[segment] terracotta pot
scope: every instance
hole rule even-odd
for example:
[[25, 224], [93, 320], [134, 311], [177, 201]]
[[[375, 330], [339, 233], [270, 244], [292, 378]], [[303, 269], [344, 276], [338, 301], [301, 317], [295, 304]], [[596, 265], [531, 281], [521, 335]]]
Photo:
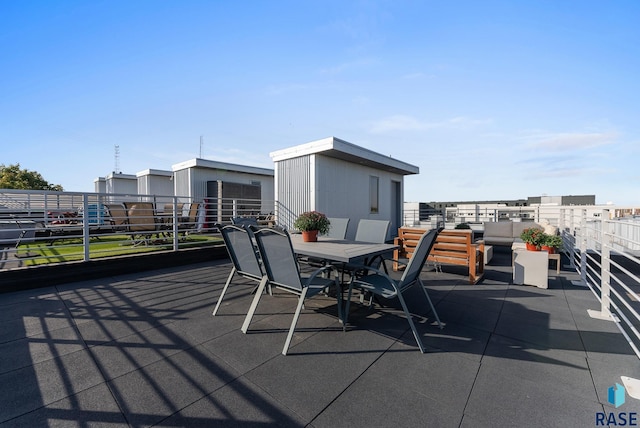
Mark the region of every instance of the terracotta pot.
[[540, 248], [535, 245], [530, 243], [526, 243], [526, 249], [530, 251], [540, 251]]
[[317, 240], [318, 231], [317, 230], [313, 230], [311, 231], [302, 231], [302, 235], [304, 243], [305, 242], [316, 242]]
[[543, 245], [541, 248], [542, 251], [546, 251], [550, 254], [555, 254], [555, 247], [551, 247]]

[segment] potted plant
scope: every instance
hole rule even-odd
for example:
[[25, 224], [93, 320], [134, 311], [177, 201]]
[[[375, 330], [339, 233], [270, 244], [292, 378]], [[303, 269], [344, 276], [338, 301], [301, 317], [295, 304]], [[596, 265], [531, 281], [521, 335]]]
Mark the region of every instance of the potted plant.
[[325, 234], [329, 231], [330, 226], [330, 222], [324, 214], [317, 211], [308, 211], [310, 212], [305, 212], [298, 216], [293, 225], [295, 229], [299, 230], [302, 233], [304, 242], [312, 242], [317, 241], [317, 237], [318, 233]]
[[542, 251], [547, 251], [551, 254], [554, 254], [557, 250], [561, 248], [563, 243], [560, 235], [554, 235], [544, 234], [543, 239], [541, 243], [541, 247]]
[[525, 228], [519, 237], [526, 243], [527, 250], [534, 251], [540, 251], [540, 246], [544, 237], [543, 231], [537, 228]]

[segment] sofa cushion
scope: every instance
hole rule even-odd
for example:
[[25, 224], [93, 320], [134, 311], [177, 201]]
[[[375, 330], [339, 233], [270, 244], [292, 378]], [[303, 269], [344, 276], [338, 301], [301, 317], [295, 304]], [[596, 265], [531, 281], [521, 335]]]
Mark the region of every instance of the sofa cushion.
[[484, 236], [483, 239], [485, 246], [488, 245], [507, 246], [512, 244], [515, 238], [509, 237]]
[[499, 221], [497, 222], [484, 222], [484, 237], [492, 237], [513, 238], [513, 229], [511, 221]]
[[549, 235], [557, 235], [558, 233], [558, 228], [555, 226], [549, 224], [544, 226], [544, 233], [548, 234]]
[[514, 222], [513, 225], [513, 237], [515, 238], [519, 238], [524, 229], [531, 228], [536, 228], [542, 230], [543, 230], [543, 227], [542, 227], [538, 224], [534, 222]]

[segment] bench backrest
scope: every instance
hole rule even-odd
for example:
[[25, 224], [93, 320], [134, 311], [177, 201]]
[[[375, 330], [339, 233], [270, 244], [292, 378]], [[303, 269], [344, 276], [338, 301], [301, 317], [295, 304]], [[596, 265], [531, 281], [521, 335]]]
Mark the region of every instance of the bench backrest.
[[443, 230], [438, 236], [429, 257], [430, 260], [436, 260], [444, 263], [466, 262], [470, 257], [472, 251], [476, 251], [476, 247], [472, 245], [473, 230], [456, 229], [458, 230]]
[[[443, 230], [437, 235], [435, 243], [429, 255], [430, 259], [436, 256], [467, 260], [472, 251], [477, 250], [473, 243], [473, 230], [457, 229], [455, 230]], [[400, 227], [398, 230], [398, 236], [396, 239], [396, 245], [401, 245], [401, 249], [398, 253], [395, 259], [402, 258], [410, 259], [420, 238], [426, 231], [425, 229]]]

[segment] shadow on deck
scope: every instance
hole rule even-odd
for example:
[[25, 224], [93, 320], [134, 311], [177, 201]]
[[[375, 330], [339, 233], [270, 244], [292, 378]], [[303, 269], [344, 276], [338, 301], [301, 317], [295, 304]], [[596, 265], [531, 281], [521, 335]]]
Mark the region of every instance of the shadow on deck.
[[429, 426], [448, 427], [541, 426], [594, 426], [596, 412], [633, 411], [639, 402], [629, 397], [617, 410], [607, 402], [607, 390], [623, 375], [640, 378], [640, 362], [613, 323], [588, 318], [587, 309], [598, 309], [598, 303], [590, 290], [572, 285], [577, 275], [564, 266], [560, 276], [550, 269], [550, 289], [511, 285], [510, 254], [497, 252], [480, 284], [468, 285], [463, 269], [444, 266], [441, 274], [425, 268], [423, 278], [446, 329], [439, 330], [417, 294], [413, 310], [428, 353], [420, 354], [406, 321], [392, 303], [383, 310], [353, 304], [349, 330], [344, 333], [336, 319], [336, 300], [323, 296], [309, 300], [299, 322], [288, 357], [280, 354], [297, 298], [285, 293], [262, 299], [248, 335], [239, 332], [255, 284], [236, 279], [215, 318], [210, 314], [230, 270], [228, 261], [213, 261], [0, 294], [0, 426], [7, 426], [252, 426]]

